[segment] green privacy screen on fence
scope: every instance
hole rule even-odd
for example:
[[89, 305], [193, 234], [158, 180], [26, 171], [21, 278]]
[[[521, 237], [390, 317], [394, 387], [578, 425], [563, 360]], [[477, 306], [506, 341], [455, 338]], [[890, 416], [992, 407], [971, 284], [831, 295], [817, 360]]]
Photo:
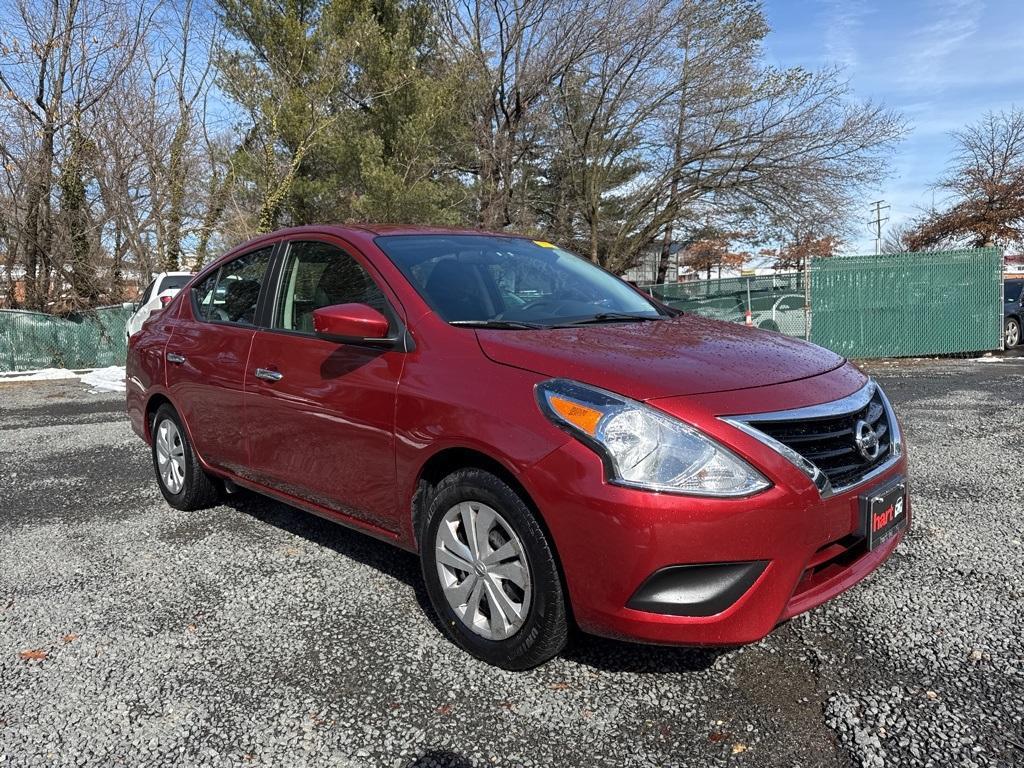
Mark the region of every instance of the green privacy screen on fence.
[[811, 271], [811, 341], [846, 356], [856, 358], [914, 356], [971, 352], [1001, 348], [1002, 327], [1002, 253], [995, 248], [966, 251], [926, 252], [876, 256], [846, 257], [813, 260]]
[[[996, 249], [817, 259], [811, 265], [810, 316], [804, 311], [805, 289], [802, 273], [706, 280], [642, 287], [648, 292], [676, 308], [724, 320], [744, 323], [748, 305], [753, 325], [799, 337], [806, 336], [806, 320], [810, 320], [812, 341], [851, 358], [950, 354], [1000, 349], [1002, 341], [1002, 254]], [[125, 323], [131, 311], [115, 305], [65, 317], [0, 309], [0, 372], [54, 367], [77, 368], [123, 365], [126, 357]]]
[[71, 369], [125, 364], [126, 351], [125, 324], [132, 311], [118, 306], [106, 307], [62, 317], [26, 311], [0, 310], [0, 371], [16, 371], [46, 368], [67, 368]]
[[803, 274], [797, 273], [705, 280], [683, 283], [646, 286], [642, 289], [678, 309], [732, 322], [743, 322], [749, 304], [752, 325], [806, 338], [806, 320], [811, 324], [811, 341], [851, 358], [889, 357], [951, 354], [999, 349], [1002, 341], [1002, 254], [997, 248], [958, 251], [914, 253], [816, 259], [811, 264], [810, 314], [805, 314]]

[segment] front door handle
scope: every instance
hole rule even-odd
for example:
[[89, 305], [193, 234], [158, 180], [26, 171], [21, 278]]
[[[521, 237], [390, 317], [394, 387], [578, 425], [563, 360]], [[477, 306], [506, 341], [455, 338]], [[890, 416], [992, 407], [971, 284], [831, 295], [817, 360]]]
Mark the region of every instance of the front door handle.
[[166, 352], [166, 360], [171, 363], [177, 364], [181, 364], [185, 363], [186, 359], [185, 357], [179, 354], [171, 352]]
[[255, 377], [272, 382], [277, 382], [283, 378], [283, 374], [278, 371], [262, 368], [257, 368], [255, 371]]

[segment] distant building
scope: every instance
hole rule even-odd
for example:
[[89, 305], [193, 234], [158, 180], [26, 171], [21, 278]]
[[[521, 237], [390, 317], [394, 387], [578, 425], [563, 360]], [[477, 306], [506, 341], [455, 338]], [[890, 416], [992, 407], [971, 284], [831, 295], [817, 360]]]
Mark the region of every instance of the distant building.
[[[670, 253], [664, 283], [683, 283], [707, 279], [706, 272], [697, 270], [686, 264], [686, 250], [683, 243], [675, 242], [670, 246]], [[623, 278], [638, 285], [651, 285], [657, 282], [658, 265], [661, 254], [661, 245], [653, 245], [641, 251], [639, 263], [622, 274]], [[720, 265], [712, 269], [712, 278], [720, 279], [748, 276], [774, 275], [792, 270], [779, 270], [768, 263], [737, 268]]]
[[[658, 267], [662, 249], [661, 245], [652, 245], [642, 250], [637, 264], [622, 274], [623, 278], [638, 285], [650, 285], [657, 282]], [[675, 242], [670, 245], [670, 253], [665, 282], [684, 282], [697, 279], [697, 275], [695, 271], [683, 263], [685, 252], [681, 243]]]

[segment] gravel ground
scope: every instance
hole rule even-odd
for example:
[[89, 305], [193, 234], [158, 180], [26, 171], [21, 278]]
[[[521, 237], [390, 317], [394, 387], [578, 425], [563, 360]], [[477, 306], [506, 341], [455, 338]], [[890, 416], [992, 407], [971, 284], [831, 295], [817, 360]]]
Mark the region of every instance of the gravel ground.
[[247, 494], [209, 511], [183, 514], [166, 507], [156, 488], [146, 447], [130, 432], [119, 396], [90, 394], [77, 381], [0, 386], [0, 766], [55, 765], [308, 765], [464, 768], [490, 766], [1024, 766], [1024, 357], [997, 362], [947, 361], [873, 365], [903, 417], [910, 442], [916, 526], [884, 568], [846, 595], [785, 625], [759, 644], [730, 651], [649, 648], [590, 638], [537, 671], [510, 674], [475, 661], [442, 639], [430, 620], [414, 557], [286, 506]]

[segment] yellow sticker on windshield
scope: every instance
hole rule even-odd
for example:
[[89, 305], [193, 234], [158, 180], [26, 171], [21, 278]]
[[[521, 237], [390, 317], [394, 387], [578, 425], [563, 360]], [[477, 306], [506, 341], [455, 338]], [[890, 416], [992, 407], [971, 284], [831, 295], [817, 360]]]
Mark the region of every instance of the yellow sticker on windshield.
[[544, 241], [534, 240], [533, 242], [537, 245], [541, 247], [553, 249], [557, 248], [557, 246], [551, 243]]

